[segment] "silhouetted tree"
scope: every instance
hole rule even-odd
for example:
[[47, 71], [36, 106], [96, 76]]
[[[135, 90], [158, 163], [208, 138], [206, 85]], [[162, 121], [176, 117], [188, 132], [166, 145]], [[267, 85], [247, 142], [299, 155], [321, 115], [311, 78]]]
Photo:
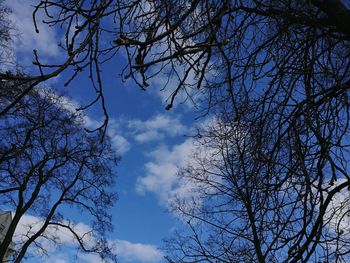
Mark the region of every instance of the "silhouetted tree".
[[[178, 82], [178, 86], [172, 91], [167, 109], [171, 108], [178, 93], [183, 91], [191, 95], [193, 88], [199, 88], [208, 95], [209, 107], [228, 97], [234, 100], [234, 107], [238, 107], [239, 97], [251, 92], [261, 95], [266, 91], [272, 93], [298, 94], [309, 85], [307, 97], [311, 100], [317, 101], [323, 98], [336, 96], [347, 88], [348, 84], [347, 74], [349, 29], [345, 26], [350, 19], [349, 2], [340, 0], [323, 0], [301, 1], [294, 0], [278, 1], [263, 0], [255, 1], [220, 1], [198, 0], [189, 2], [176, 0], [166, 1], [124, 1], [120, 0], [82, 1], [51, 1], [47, 0], [37, 3], [33, 17], [36, 30], [40, 34], [36, 21], [37, 14], [41, 12], [47, 17], [43, 22], [53, 30], [58, 29], [64, 36], [65, 41], [58, 43], [62, 50], [62, 60], [51, 64], [40, 63], [40, 50], [34, 50], [33, 59], [38, 71], [37, 76], [20, 76], [9, 72], [0, 74], [1, 79], [17, 79], [28, 87], [0, 113], [4, 114], [34, 86], [63, 72], [72, 69], [72, 79], [82, 71], [87, 70], [97, 92], [96, 101], [100, 100], [104, 106], [102, 85], [101, 64], [118, 53], [119, 47], [125, 47], [129, 63], [124, 72], [124, 78], [132, 77], [144, 90], [149, 84], [147, 80], [161, 72]], [[302, 103], [305, 96], [301, 96], [298, 101]], [[32, 80], [30, 85], [25, 84]]]
[[[129, 75], [137, 80], [141, 77], [140, 87], [146, 87], [149, 78], [158, 72], [166, 72], [169, 78], [178, 78], [178, 84], [170, 97], [168, 109], [172, 107], [175, 98], [182, 90], [190, 95], [196, 88], [203, 91], [204, 109], [218, 114], [223, 123], [202, 136], [204, 147], [214, 148], [216, 153], [206, 157], [198, 155], [201, 169], [196, 167], [184, 171], [183, 176], [201, 184], [202, 194], [200, 200], [193, 203], [189, 212], [179, 204], [176, 208], [194, 220], [189, 222], [192, 235], [175, 239], [173, 244], [179, 253], [172, 259], [177, 262], [220, 261], [286, 262], [330, 261], [347, 262], [349, 254], [347, 220], [347, 199], [340, 201], [342, 193], [347, 196], [349, 183], [348, 162], [349, 98], [349, 31], [343, 26], [350, 16], [348, 1], [192, 1], [188, 3], [179, 1], [151, 2], [147, 8], [135, 8], [137, 26], [130, 31], [130, 20], [123, 20], [125, 26], [121, 37], [115, 41], [129, 50]], [[244, 134], [243, 138], [232, 135], [238, 130]], [[203, 206], [195, 209], [202, 200]]]
[[[214, 148], [218, 152], [204, 162], [200, 157], [203, 169], [188, 169], [183, 176], [197, 180], [209, 172], [214, 177], [207, 182], [215, 191], [202, 193], [203, 205], [187, 214], [212, 228], [203, 228], [203, 235], [190, 219], [193, 236], [175, 241], [180, 253], [169, 260], [181, 261], [277, 261], [302, 262], [323, 260], [348, 261], [347, 228], [342, 224], [345, 220], [346, 200], [336, 207], [333, 203], [349, 185], [348, 152], [350, 62], [349, 1], [341, 0], [282, 1], [264, 0], [214, 1], [209, 0], [131, 1], [106, 0], [96, 1], [45, 1], [38, 2], [34, 15], [34, 23], [38, 12], [47, 13], [46, 25], [63, 29], [66, 42], [60, 43], [66, 58], [58, 63], [47, 65], [40, 61], [40, 49], [32, 54], [39, 73], [35, 76], [23, 76], [10, 72], [0, 74], [1, 80], [13, 80], [25, 87], [20, 94], [6, 104], [0, 115], [5, 115], [39, 83], [72, 68], [72, 79], [82, 71], [87, 70], [97, 92], [97, 100], [103, 100], [101, 67], [103, 62], [113, 56], [124, 47], [128, 61], [123, 73], [124, 78], [131, 78], [144, 90], [151, 84], [150, 79], [162, 75], [167, 77], [171, 92], [167, 109], [171, 108], [180, 93], [184, 93], [206, 112], [218, 115], [220, 126], [200, 136], [215, 139], [203, 141], [205, 147]], [[243, 138], [232, 137], [226, 129], [244, 134]], [[199, 100], [193, 96], [199, 91]], [[223, 212], [214, 209], [223, 206]]]
[[8, 18], [10, 11], [8, 8], [4, 7], [3, 2], [5, 1], [1, 0], [0, 3], [0, 65], [3, 66], [9, 59], [9, 53], [11, 53], [11, 49], [8, 47], [11, 46], [11, 33], [10, 35], [11, 28], [11, 24]]
[[[84, 116], [75, 112], [74, 108], [70, 109], [66, 99], [57, 95], [52, 91], [45, 89], [32, 89], [26, 97], [18, 103], [5, 115], [0, 117], [0, 198], [1, 202], [0, 209], [12, 211], [13, 219], [3, 241], [0, 245], [0, 261], [2, 261], [6, 250], [12, 239], [16, 240], [13, 262], [19, 262], [24, 258], [29, 256], [31, 251], [36, 251], [44, 254], [48, 253], [50, 244], [60, 246], [62, 236], [73, 241], [69, 244], [76, 247], [81, 253], [95, 253], [106, 259], [114, 259], [114, 255], [110, 248], [105, 236], [106, 232], [111, 230], [111, 219], [108, 210], [112, 205], [116, 197], [113, 187], [115, 179], [113, 169], [118, 159], [111, 148], [108, 138], [101, 142], [98, 133], [87, 133], [84, 128]], [[12, 90], [13, 85], [6, 82], [1, 82], [1, 89], [7, 96], [1, 93], [0, 104], [1, 108], [22, 90]], [[86, 224], [91, 225], [89, 229], [78, 227], [74, 213], [69, 213], [70, 209], [77, 211], [88, 217]], [[34, 222], [28, 221], [31, 215], [38, 219]]]
[[[169, 253], [168, 262], [348, 262], [350, 250], [349, 186], [348, 153], [349, 149], [348, 140], [349, 133], [347, 123], [349, 119], [345, 115], [349, 108], [343, 106], [337, 110], [342, 120], [333, 111], [323, 110], [313, 111], [304, 117], [315, 121], [298, 119], [295, 124], [284, 123], [277, 117], [284, 112], [267, 113], [264, 106], [251, 105], [242, 116], [240, 121], [232, 120], [233, 113], [223, 113], [208, 126], [200, 130], [197, 142], [198, 147], [188, 167], [181, 170], [180, 178], [193, 187], [194, 198], [177, 198], [172, 205], [172, 210], [187, 222], [188, 227], [177, 232], [173, 238], [166, 240]], [[291, 118], [284, 122], [293, 122]]]

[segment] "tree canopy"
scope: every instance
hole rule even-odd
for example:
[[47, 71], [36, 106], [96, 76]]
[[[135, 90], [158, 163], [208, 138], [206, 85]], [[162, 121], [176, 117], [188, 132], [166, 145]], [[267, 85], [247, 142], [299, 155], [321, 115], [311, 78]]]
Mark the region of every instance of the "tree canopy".
[[[95, 253], [106, 259], [113, 259], [114, 256], [105, 238], [106, 233], [112, 229], [110, 216], [108, 210], [116, 200], [116, 195], [112, 187], [115, 181], [113, 169], [118, 160], [110, 145], [108, 137], [101, 143], [98, 134], [87, 133], [84, 128], [84, 119], [82, 115], [69, 108], [64, 98], [57, 95], [54, 91], [45, 89], [32, 89], [26, 97], [22, 100], [5, 115], [0, 118], [1, 131], [0, 154], [0, 185], [1, 210], [8, 210], [13, 212], [12, 221], [0, 246], [0, 262], [4, 259], [5, 253], [11, 241], [15, 241], [15, 253], [13, 257], [13, 262], [19, 262], [33, 254], [49, 254], [49, 247], [59, 245], [63, 234], [71, 238], [72, 244], [83, 253]], [[73, 208], [90, 217], [91, 229], [81, 229], [76, 224], [76, 218], [66, 211]], [[2, 82], [1, 87], [2, 94], [0, 101], [1, 108], [22, 90], [12, 90], [12, 85]], [[27, 221], [30, 216], [37, 218], [35, 222]]]
[[345, 0], [281, 0], [242, 0], [232, 1], [196, 0], [142, 1], [102, 0], [98, 1], [42, 0], [35, 7], [33, 21], [39, 35], [38, 13], [45, 14], [43, 24], [63, 34], [64, 40], [57, 43], [65, 54], [59, 61], [49, 64], [42, 62], [39, 49], [33, 51], [33, 62], [37, 73], [23, 74], [14, 71], [0, 72], [0, 80], [22, 87], [18, 94], [4, 103], [0, 115], [9, 116], [37, 85], [66, 71], [71, 73], [66, 85], [82, 72], [87, 71], [97, 97], [82, 110], [100, 101], [105, 115], [104, 130], [108, 122], [108, 113], [104, 104], [102, 63], [122, 53], [128, 58], [122, 75], [146, 90], [150, 88], [150, 79], [166, 75], [171, 93], [166, 109], [170, 110], [182, 93], [205, 113], [218, 121], [198, 132], [198, 142], [213, 151], [209, 156], [194, 155], [198, 166], [185, 168], [180, 176], [204, 186], [201, 193], [202, 206], [184, 199], [173, 206], [187, 218], [191, 233], [180, 234], [169, 242], [169, 247], [176, 252], [167, 259], [171, 262], [233, 262], [237, 261], [258, 262], [315, 262], [324, 261], [349, 262], [348, 208], [349, 168], [349, 98], [348, 93], [350, 81], [350, 2]]
[[[33, 54], [34, 63], [38, 69], [38, 75], [20, 77], [14, 73], [8, 72], [0, 75], [2, 79], [19, 79], [25, 83], [30, 80], [34, 81], [23, 93], [39, 83], [56, 76], [68, 68], [73, 69], [72, 78], [84, 70], [88, 70], [97, 92], [97, 98], [103, 101], [102, 82], [100, 71], [101, 63], [117, 54], [121, 47], [126, 48], [128, 64], [124, 72], [124, 77], [134, 79], [141, 88], [148, 88], [148, 79], [162, 72], [178, 80], [178, 87], [173, 90], [168, 107], [170, 109], [177, 94], [182, 90], [190, 94], [189, 88], [194, 87], [202, 89], [209, 93], [209, 100], [219, 91], [219, 98], [231, 96], [235, 97], [251, 90], [259, 94], [267, 87], [292, 86], [289, 91], [292, 95], [295, 87], [304, 87], [306, 74], [316, 90], [309, 95], [316, 101], [324, 96], [332, 96], [338, 86], [346, 84], [347, 56], [349, 33], [345, 24], [349, 19], [348, 2], [339, 0], [311, 1], [175, 1], [66, 1], [39, 1], [32, 17], [36, 26], [38, 12], [46, 14], [45, 24], [53, 29], [59, 28], [66, 41], [57, 43], [64, 51], [66, 57], [61, 61], [51, 65], [40, 62], [40, 50], [35, 50]], [[328, 88], [321, 92], [320, 83]], [[22, 94], [11, 105], [21, 98]], [[36, 27], [39, 35], [40, 30]]]

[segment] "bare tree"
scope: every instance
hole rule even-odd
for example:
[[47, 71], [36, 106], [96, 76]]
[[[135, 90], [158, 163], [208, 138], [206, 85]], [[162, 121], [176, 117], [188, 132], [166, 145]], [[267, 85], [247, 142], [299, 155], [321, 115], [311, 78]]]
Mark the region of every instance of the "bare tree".
[[[34, 50], [33, 61], [39, 71], [37, 76], [20, 76], [9, 72], [0, 74], [1, 79], [17, 79], [28, 87], [1, 112], [2, 116], [28, 92], [32, 87], [65, 71], [70, 70], [72, 78], [67, 81], [66, 85], [82, 71], [87, 70], [97, 95], [92, 104], [100, 100], [106, 115], [105, 126], [109, 118], [104, 105], [101, 69], [102, 63], [117, 54], [120, 47], [125, 47], [129, 63], [124, 72], [124, 78], [132, 77], [144, 90], [149, 84], [148, 80], [160, 72], [178, 80], [178, 86], [172, 90], [167, 109], [171, 108], [176, 97], [181, 91], [191, 95], [193, 89], [201, 88], [208, 95], [209, 107], [225, 98], [233, 98], [235, 108], [239, 96], [248, 92], [260, 93], [264, 90], [272, 92], [282, 86], [290, 86], [287, 94], [299, 93], [299, 89], [304, 87], [306, 75], [310, 86], [308, 96], [316, 101], [325, 97], [334, 96], [348, 87], [347, 71], [348, 63], [348, 41], [350, 33], [346, 25], [350, 18], [348, 1], [337, 0], [287, 1], [218, 1], [198, 0], [189, 2], [176, 0], [166, 1], [124, 1], [120, 0], [82, 1], [74, 1], [68, 0], [54, 1], [45, 0], [38, 3], [32, 16], [38, 34], [37, 15], [40, 11], [48, 17], [43, 22], [54, 30], [59, 28], [63, 33], [65, 41], [58, 43], [65, 55], [64, 60], [47, 65], [40, 62], [40, 50]], [[27, 86], [28, 80], [33, 82]]]
[[[134, 78], [141, 87], [146, 88], [148, 79], [153, 77], [158, 72], [166, 72], [169, 78], [173, 77], [178, 80], [178, 86], [174, 89], [169, 99], [168, 110], [172, 107], [175, 98], [179, 92], [184, 91], [191, 95], [191, 89], [201, 89], [208, 94], [209, 105], [204, 105], [206, 109], [227, 98], [233, 101], [233, 107], [237, 107], [241, 97], [248, 94], [249, 96], [279, 93], [287, 95], [301, 94], [298, 100], [302, 104], [306, 94], [303, 90], [308, 89], [308, 95], [314, 102], [326, 96], [335, 96], [348, 87], [348, 73], [349, 31], [343, 26], [350, 17], [347, 1], [290, 1], [193, 1], [189, 3], [182, 1], [168, 1], [164, 2], [146, 1], [133, 8], [134, 16], [121, 16], [122, 30], [120, 37], [115, 42], [126, 47], [129, 59], [129, 72], [125, 75]], [[137, 80], [140, 75], [143, 81]], [[283, 90], [280, 86], [287, 86]]]
[[[204, 146], [216, 148], [217, 154], [200, 160], [200, 166], [183, 172], [185, 177], [205, 184], [202, 200], [209, 201], [200, 209], [187, 212], [180, 204], [177, 209], [200, 222], [198, 228], [190, 222], [191, 235], [174, 240], [180, 254], [174, 258], [180, 262], [217, 261], [230, 262], [240, 261], [267, 262], [274, 261], [301, 262], [329, 260], [348, 262], [347, 230], [340, 227], [346, 222], [347, 200], [339, 206], [344, 209], [335, 209], [332, 204], [343, 191], [347, 194], [349, 183], [348, 167], [349, 65], [349, 32], [343, 25], [350, 17], [348, 1], [193, 1], [187, 4], [181, 1], [151, 2], [147, 9], [135, 8], [137, 25], [134, 30], [129, 31], [130, 21], [125, 22], [125, 30], [116, 42], [125, 46], [129, 52], [129, 74], [143, 87], [147, 87], [147, 80], [159, 72], [167, 72], [168, 76], [178, 77], [178, 84], [169, 99], [168, 110], [172, 107], [175, 99], [181, 91], [191, 95], [192, 89], [202, 89], [206, 95], [202, 97], [207, 103], [203, 105], [205, 110], [222, 113], [224, 125], [216, 133], [216, 126], [205, 136]], [[248, 137], [243, 140], [245, 145], [224, 129], [228, 125], [234, 132], [239, 126]], [[338, 225], [337, 231], [330, 229], [330, 225]]]
[[[103, 89], [101, 71], [100, 67], [103, 62], [112, 58], [115, 52], [115, 46], [104, 47], [100, 42], [101, 33], [111, 33], [110, 29], [105, 29], [102, 21], [108, 19], [115, 14], [124, 8], [124, 4], [118, 5], [109, 0], [95, 1], [77, 1], [65, 0], [63, 1], [39, 1], [35, 7], [33, 15], [33, 27], [38, 35], [40, 32], [37, 19], [38, 13], [42, 12], [47, 19], [42, 22], [53, 30], [59, 30], [62, 34], [63, 43], [59, 39], [56, 44], [61, 48], [61, 57], [51, 64], [46, 64], [41, 62], [41, 50], [33, 50], [33, 68], [26, 74], [10, 71], [0, 72], [0, 79], [15, 81], [17, 86], [22, 86], [22, 91], [2, 108], [0, 115], [4, 115], [30, 92], [34, 87], [38, 87], [39, 84], [57, 76], [66, 71], [71, 76], [64, 84], [66, 87], [80, 72], [87, 71], [93, 88], [96, 93], [96, 97], [90, 104], [83, 106], [80, 110], [87, 108], [100, 101], [105, 115], [105, 122], [98, 128], [104, 132], [108, 121], [108, 115], [105, 106], [103, 95]], [[107, 38], [103, 38], [106, 43], [112, 43]]]
[[[236, 122], [226, 116], [213, 122], [210, 126], [200, 131], [197, 141], [198, 149], [193, 156], [190, 166], [181, 171], [180, 178], [193, 186], [194, 198], [179, 198], [174, 201], [172, 208], [188, 225], [181, 230], [177, 231], [175, 235], [166, 241], [169, 262], [349, 262], [350, 248], [349, 185], [347, 163], [349, 157], [347, 153], [349, 146], [338, 135], [343, 133], [348, 135], [348, 131], [340, 131], [342, 125], [329, 117], [329, 126], [336, 125], [340, 134], [332, 133], [328, 138], [327, 149], [317, 141], [311, 127], [306, 124], [300, 124], [299, 129], [280, 139], [278, 128], [270, 127], [276, 123], [273, 119], [263, 121], [259, 118], [253, 122], [250, 115], [250, 123]], [[335, 144], [332, 140], [340, 142]]]
[[[0, 193], [1, 199], [0, 210], [12, 210], [13, 218], [3, 241], [0, 245], [0, 261], [3, 261], [4, 255], [12, 240], [16, 240], [16, 252], [12, 262], [20, 262], [24, 258], [29, 256], [33, 250], [44, 254], [48, 253], [48, 244], [60, 245], [59, 233], [63, 231], [66, 235], [71, 236], [72, 243], [81, 253], [96, 253], [103, 259], [114, 259], [114, 255], [110, 248], [105, 235], [112, 228], [108, 211], [117, 197], [112, 187], [115, 180], [113, 169], [118, 159], [111, 148], [108, 138], [100, 142], [98, 133], [87, 133], [84, 128], [84, 116], [73, 111], [67, 107], [67, 101], [49, 90], [41, 89], [33, 89], [27, 96], [0, 119], [0, 135], [1, 139], [0, 156]], [[90, 219], [86, 223], [91, 225], [91, 229], [76, 228], [76, 218], [68, 212], [70, 208], [79, 211]], [[1, 89], [9, 90], [0, 99], [1, 108], [22, 90], [12, 90], [12, 83], [1, 82]], [[34, 216], [39, 220], [34, 226], [31, 222], [26, 222], [25, 216]]]
[[11, 53], [11, 51], [9, 47], [10, 46], [11, 38], [10, 32], [11, 30], [11, 24], [8, 18], [8, 15], [11, 11], [7, 8], [3, 6], [3, 0], [1, 0], [0, 3], [0, 65], [2, 66], [7, 62], [8, 62], [9, 53]]
[[[215, 240], [217, 246], [205, 246], [196, 226], [190, 224], [195, 234], [182, 242], [193, 240], [197, 246], [179, 246], [184, 256], [198, 256], [195, 260], [227, 261], [236, 260], [304, 262], [322, 260], [347, 261], [348, 245], [340, 223], [333, 218], [345, 221], [344, 209], [336, 208], [331, 203], [349, 186], [348, 164], [349, 92], [349, 47], [350, 33], [347, 25], [350, 19], [349, 1], [343, 0], [279, 1], [265, 0], [215, 1], [204, 0], [184, 1], [175, 0], [165, 1], [68, 1], [44, 1], [38, 2], [34, 14], [34, 23], [38, 12], [47, 14], [46, 24], [54, 28], [59, 25], [64, 32], [65, 42], [60, 44], [66, 56], [63, 62], [47, 65], [40, 62], [40, 51], [33, 52], [34, 61], [39, 73], [35, 76], [20, 76], [11, 72], [0, 74], [2, 80], [15, 80], [26, 87], [20, 94], [6, 104], [0, 114], [5, 116], [37, 84], [72, 68], [72, 78], [87, 69], [97, 94], [96, 101], [101, 100], [103, 106], [102, 63], [113, 56], [122, 46], [126, 51], [128, 62], [123, 73], [125, 78], [131, 78], [144, 90], [150, 85], [150, 79], [164, 73], [169, 79], [177, 81], [177, 86], [172, 89], [167, 110], [172, 107], [180, 92], [185, 92], [191, 99], [193, 92], [202, 92], [198, 106], [202, 106], [205, 112], [221, 114], [222, 122], [233, 130], [239, 127], [248, 138], [231, 145], [232, 135], [214, 134], [217, 142], [213, 146], [206, 140], [205, 145], [218, 150], [218, 160], [213, 156], [204, 162], [200, 174], [191, 168], [184, 175], [196, 179], [215, 169], [213, 182], [207, 182], [219, 192], [205, 192], [203, 196], [218, 197], [210, 199], [234, 208], [231, 213], [215, 212], [216, 203], [207, 208], [214, 221], [205, 218], [199, 220], [223, 231], [202, 233], [205, 240]], [[220, 195], [230, 196], [232, 203], [224, 202]], [[207, 215], [206, 211], [194, 212], [188, 216]], [[337, 231], [331, 231], [329, 225], [338, 225]], [[196, 248], [197, 254], [191, 253], [186, 249]], [[223, 215], [219, 222], [213, 215]], [[111, 24], [111, 16], [116, 23]]]

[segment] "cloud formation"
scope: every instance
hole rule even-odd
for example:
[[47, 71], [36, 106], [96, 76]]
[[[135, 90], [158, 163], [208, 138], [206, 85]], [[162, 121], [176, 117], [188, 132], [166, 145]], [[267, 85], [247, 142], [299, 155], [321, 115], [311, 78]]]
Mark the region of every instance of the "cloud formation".
[[33, 22], [32, 14], [34, 10], [34, 5], [39, 2], [35, 0], [23, 1], [16, 0], [16, 1], [10, 0], [12, 1], [7, 0], [6, 4], [12, 11], [9, 18], [15, 26], [14, 39], [14, 48], [16, 53], [21, 53], [22, 59], [24, 54], [30, 54], [30, 57], [23, 58], [27, 61], [34, 59], [33, 50], [38, 50], [40, 56], [47, 58], [57, 57], [60, 52], [59, 48], [57, 44], [57, 37], [55, 31], [43, 24], [42, 21], [44, 17], [39, 11], [38, 15], [37, 20], [40, 33], [36, 33]]
[[172, 117], [169, 115], [163, 114], [159, 114], [145, 121], [139, 120], [130, 120], [128, 123], [128, 127], [132, 132], [134, 134], [134, 138], [137, 142], [142, 143], [153, 141], [160, 140], [166, 137], [174, 137], [178, 135], [183, 135], [187, 130], [185, 126], [183, 125], [178, 117]]
[[[181, 143], [171, 147], [161, 146], [157, 148], [149, 154], [150, 161], [144, 165], [145, 175], [138, 177], [136, 184], [136, 191], [140, 194], [153, 193], [158, 199], [160, 203], [171, 211], [177, 216], [183, 217], [174, 209], [180, 202], [184, 207], [192, 203], [192, 207], [200, 208], [202, 204], [201, 196], [204, 192], [209, 193], [216, 190], [209, 182], [215, 182], [220, 183], [221, 179], [220, 176], [216, 176], [218, 167], [222, 164], [222, 156], [216, 142], [205, 137], [201, 138], [189, 138]], [[197, 127], [201, 130], [206, 129], [227, 134], [228, 131], [218, 118], [209, 118], [202, 121]], [[237, 129], [233, 129], [231, 134], [241, 140], [242, 136], [242, 132], [237, 132]]]
[[[125, 262], [156, 263], [161, 261], [164, 256], [163, 252], [155, 246], [150, 244], [133, 243], [126, 240], [112, 239], [108, 241], [121, 262]], [[66, 247], [67, 248], [77, 246], [77, 243], [72, 234], [64, 228], [50, 226], [46, 229], [45, 234], [46, 238], [37, 239], [49, 253], [48, 254], [54, 257], [51, 262], [62, 263], [67, 262], [68, 255], [64, 254], [64, 250], [60, 248], [60, 253], [57, 253], [59, 247], [62, 248]], [[43, 220], [35, 216], [28, 215], [24, 215], [20, 221], [15, 233], [14, 240], [15, 244], [20, 244], [24, 242], [42, 226]], [[83, 223], [78, 223], [74, 225], [75, 231], [85, 238], [84, 240], [88, 246], [93, 246], [96, 241], [95, 240], [92, 235], [84, 234], [91, 232], [91, 228], [87, 225]], [[85, 254], [79, 253], [78, 258], [83, 262], [96, 263], [100, 263], [104, 262], [96, 254]], [[38, 252], [32, 249], [31, 253], [38, 256]], [[59, 246], [56, 245], [49, 240], [55, 240]], [[47, 262], [47, 258], [42, 259]], [[49, 260], [51, 260], [51, 256], [50, 256]]]
[[[109, 123], [107, 129], [107, 135], [110, 137], [113, 149], [119, 154], [122, 154], [126, 152], [130, 149], [130, 144], [126, 138], [121, 134], [121, 127], [115, 119], [110, 118]], [[76, 113], [76, 109], [81, 108], [78, 102], [72, 99], [65, 96], [60, 96], [56, 94], [54, 90], [41, 90], [37, 90], [44, 96], [48, 96], [52, 101], [52, 102], [59, 106], [63, 109], [67, 111], [72, 113]], [[87, 129], [93, 130], [100, 126], [101, 126], [101, 122], [89, 116], [83, 112], [80, 112], [83, 119], [84, 125]]]
[[115, 241], [116, 247], [116, 251], [119, 258], [123, 259], [123, 262], [143, 262], [148, 263], [159, 262], [164, 256], [163, 252], [159, 250], [156, 246], [147, 244], [137, 243], [132, 243], [128, 241], [124, 240], [117, 240]]
[[148, 192], [154, 193], [157, 197], [162, 205], [168, 206], [172, 200], [174, 198], [178, 195], [185, 197], [191, 195], [193, 191], [193, 185], [180, 179], [178, 176], [179, 169], [186, 166], [189, 162], [196, 147], [194, 143], [193, 139], [188, 139], [183, 142], [170, 148], [162, 146], [150, 153], [151, 161], [145, 164], [145, 169], [146, 175], [138, 178], [136, 185], [136, 191], [141, 194]]

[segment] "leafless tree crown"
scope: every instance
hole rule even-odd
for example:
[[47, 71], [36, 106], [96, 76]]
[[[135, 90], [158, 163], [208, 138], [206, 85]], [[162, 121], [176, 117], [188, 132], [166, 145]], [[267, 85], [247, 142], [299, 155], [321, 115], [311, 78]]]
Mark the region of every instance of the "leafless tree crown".
[[[108, 210], [114, 203], [116, 195], [112, 187], [115, 181], [113, 168], [118, 160], [111, 148], [108, 137], [101, 143], [96, 133], [87, 133], [84, 129], [82, 115], [67, 108], [67, 102], [51, 90], [37, 89], [32, 89], [26, 97], [18, 103], [4, 116], [0, 118], [1, 131], [0, 154], [0, 194], [1, 200], [0, 209], [13, 211], [13, 219], [3, 241], [0, 245], [0, 262], [4, 258], [6, 250], [12, 241], [16, 241], [13, 262], [20, 262], [34, 251], [44, 255], [50, 252], [47, 246], [61, 245], [60, 233], [71, 237], [80, 252], [87, 252], [99, 254], [103, 258], [115, 258], [105, 237], [106, 232], [112, 230], [111, 220]], [[91, 230], [81, 229], [76, 224], [77, 218], [66, 211], [69, 207], [89, 216], [91, 220]], [[11, 85], [1, 83], [1, 91], [8, 90], [0, 98], [0, 108], [6, 107], [8, 101], [18, 94], [22, 90], [13, 90]], [[32, 223], [27, 217], [34, 216], [38, 220]]]

